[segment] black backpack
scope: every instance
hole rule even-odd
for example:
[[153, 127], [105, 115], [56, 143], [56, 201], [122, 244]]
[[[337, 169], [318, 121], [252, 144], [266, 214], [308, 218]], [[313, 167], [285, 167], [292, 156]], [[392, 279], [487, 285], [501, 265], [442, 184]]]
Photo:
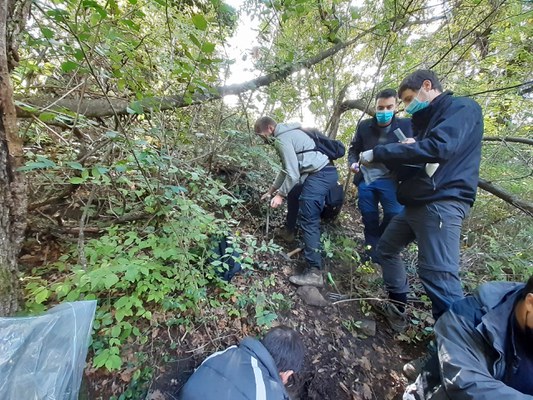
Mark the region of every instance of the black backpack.
[[343, 186], [337, 182], [331, 187], [326, 197], [324, 207], [321, 213], [321, 218], [325, 223], [330, 222], [335, 220], [340, 213], [343, 205], [344, 199], [344, 193]]
[[345, 146], [341, 141], [329, 138], [317, 129], [311, 128], [298, 128], [307, 134], [315, 143], [315, 148], [313, 149], [297, 152], [297, 154], [301, 154], [313, 151], [318, 151], [322, 153], [327, 156], [331, 160], [335, 160], [341, 158], [345, 155]]

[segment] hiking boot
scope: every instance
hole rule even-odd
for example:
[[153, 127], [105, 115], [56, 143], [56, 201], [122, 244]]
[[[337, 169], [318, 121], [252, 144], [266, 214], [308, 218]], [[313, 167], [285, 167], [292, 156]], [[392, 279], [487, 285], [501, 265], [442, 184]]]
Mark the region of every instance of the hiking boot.
[[376, 312], [384, 316], [387, 322], [393, 331], [400, 333], [406, 330], [407, 326], [408, 326], [407, 317], [405, 312], [400, 312], [398, 308], [390, 302], [383, 301], [376, 304], [373, 307]]
[[414, 382], [423, 370], [428, 370], [427, 365], [429, 361], [432, 357], [438, 357], [436, 345], [434, 341], [431, 341], [427, 347], [427, 353], [420, 357], [405, 364], [402, 369], [405, 377]]
[[303, 273], [298, 275], [294, 275], [289, 277], [289, 281], [294, 284], [298, 286], [308, 286], [323, 287], [324, 283], [321, 271], [316, 268], [312, 268], [307, 270]]
[[293, 230], [288, 229], [287, 227], [283, 227], [283, 228], [278, 229], [274, 232], [274, 236], [283, 240], [288, 243], [290, 243], [294, 242], [296, 238], [295, 231]]
[[427, 354], [409, 362], [404, 365], [402, 369], [404, 375], [410, 382], [415, 381], [420, 374], [424, 369], [424, 368], [433, 355], [432, 353], [427, 353]]

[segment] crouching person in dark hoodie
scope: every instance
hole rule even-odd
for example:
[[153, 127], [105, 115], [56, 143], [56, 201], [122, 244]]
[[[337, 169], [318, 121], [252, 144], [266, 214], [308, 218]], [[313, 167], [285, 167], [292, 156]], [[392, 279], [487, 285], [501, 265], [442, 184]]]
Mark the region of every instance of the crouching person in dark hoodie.
[[506, 282], [490, 282], [483, 285], [473, 294], [453, 304], [449, 310], [436, 322], [435, 329], [438, 352], [429, 359], [415, 383], [407, 388], [403, 400], [475, 400], [486, 399], [533, 400], [533, 274], [526, 284]]
[[299, 333], [294, 330], [284, 326], [279, 326], [271, 329], [261, 341], [249, 337], [242, 340], [239, 345], [232, 346], [222, 351], [213, 354], [205, 359], [183, 387], [179, 399], [184, 400], [288, 400], [289, 398], [284, 386], [292, 374], [301, 370], [303, 363], [305, 351], [303, 342]]

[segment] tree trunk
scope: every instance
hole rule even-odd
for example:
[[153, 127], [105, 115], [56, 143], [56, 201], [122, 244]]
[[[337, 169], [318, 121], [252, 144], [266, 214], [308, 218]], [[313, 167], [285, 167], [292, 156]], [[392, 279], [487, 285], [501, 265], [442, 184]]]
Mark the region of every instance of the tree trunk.
[[26, 223], [25, 218], [27, 198], [24, 176], [17, 169], [22, 163], [22, 141], [17, 132], [16, 112], [13, 100], [13, 91], [9, 74], [8, 50], [12, 49], [7, 42], [7, 26], [9, 10], [8, 6], [13, 5], [4, 0], [0, 4], [0, 316], [12, 315], [18, 308], [19, 297], [17, 260], [24, 233]]

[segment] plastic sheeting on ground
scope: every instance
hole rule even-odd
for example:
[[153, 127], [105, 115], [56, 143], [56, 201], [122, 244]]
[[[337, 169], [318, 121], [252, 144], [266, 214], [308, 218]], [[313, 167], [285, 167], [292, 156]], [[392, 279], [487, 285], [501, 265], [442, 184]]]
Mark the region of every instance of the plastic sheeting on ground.
[[0, 318], [0, 400], [77, 400], [87, 354], [92, 325], [96, 308], [96, 301], [80, 301], [61, 304], [51, 309], [43, 315], [31, 317]]

